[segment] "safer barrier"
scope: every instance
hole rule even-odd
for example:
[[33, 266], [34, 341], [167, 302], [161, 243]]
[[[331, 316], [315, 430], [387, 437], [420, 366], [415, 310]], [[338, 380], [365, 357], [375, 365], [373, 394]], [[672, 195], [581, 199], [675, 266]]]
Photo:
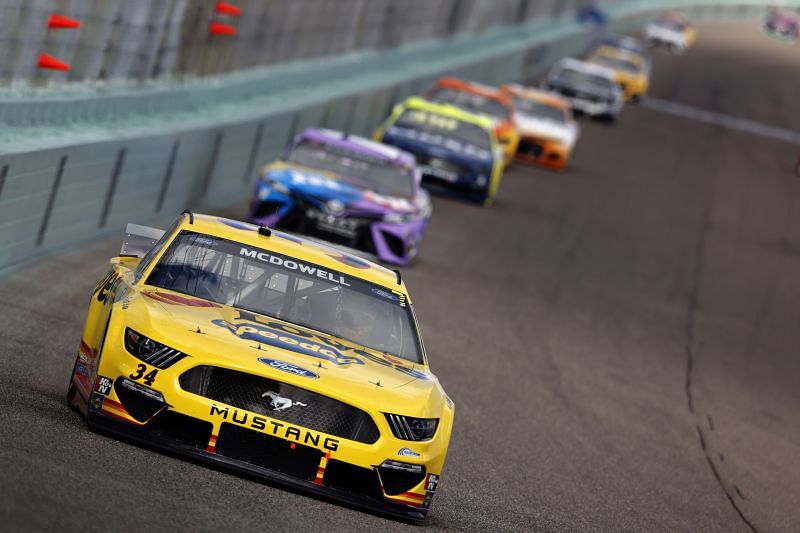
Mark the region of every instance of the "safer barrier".
[[[65, 81], [97, 81], [121, 79], [131, 81], [202, 76], [301, 59], [335, 56], [359, 50], [388, 49], [406, 43], [482, 31], [490, 27], [517, 24], [537, 18], [548, 18], [574, 9], [577, 1], [551, 0], [230, 0], [86, 0], [2, 0], [0, 6], [0, 83], [47, 85]], [[44, 51], [67, 66], [63, 72], [37, 68], [37, 56]], [[64, 25], [47, 26], [52, 13], [66, 16], [80, 24], [80, 31], [64, 31]]]
[[[443, 72], [489, 83], [534, 78], [558, 58], [584, 50], [593, 36], [567, 16], [459, 39], [405, 46], [384, 52], [340, 58], [298, 68], [287, 66], [281, 75], [261, 70], [236, 74], [187, 90], [176, 86], [137, 100], [141, 94], [114, 94], [85, 101], [104, 121], [98, 122], [93, 114], [76, 114], [71, 121], [61, 118], [71, 105], [68, 100], [52, 103], [53, 116], [27, 117], [0, 135], [0, 270], [107, 233], [121, 233], [127, 221], [146, 223], [173, 216], [184, 208], [217, 205], [249, 195], [259, 165], [276, 157], [292, 135], [308, 126], [321, 126], [369, 135], [399, 99], [422, 91]], [[764, 15], [764, 3], [716, 2], [688, 7], [686, 2], [641, 2], [632, 2], [612, 13], [616, 27], [629, 29], [641, 24], [655, 7], [681, 5], [694, 18], [750, 18]], [[101, 106], [115, 106], [126, 98], [133, 98], [139, 106], [153, 105], [156, 111], [113, 112]], [[159, 95], [173, 103], [174, 111], [160, 103]], [[194, 96], [198, 101], [188, 104], [180, 99]]]

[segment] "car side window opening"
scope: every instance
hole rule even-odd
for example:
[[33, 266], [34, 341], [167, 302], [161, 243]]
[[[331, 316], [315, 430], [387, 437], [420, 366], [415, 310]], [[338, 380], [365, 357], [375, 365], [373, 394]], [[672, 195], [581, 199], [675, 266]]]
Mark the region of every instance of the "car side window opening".
[[157, 256], [172, 236], [179, 225], [182, 217], [178, 217], [164, 233], [162, 236], [143, 257], [137, 266], [134, 273], [134, 283], [138, 282], [144, 272], [152, 262], [155, 256]]

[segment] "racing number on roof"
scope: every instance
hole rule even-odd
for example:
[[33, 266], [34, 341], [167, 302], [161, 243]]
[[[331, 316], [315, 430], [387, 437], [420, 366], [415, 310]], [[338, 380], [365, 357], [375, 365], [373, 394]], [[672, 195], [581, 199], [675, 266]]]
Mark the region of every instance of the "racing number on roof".
[[158, 371], [157, 369], [153, 369], [149, 372], [147, 372], [148, 368], [145, 364], [138, 364], [136, 371], [128, 376], [132, 379], [136, 381], [142, 380], [145, 384], [149, 386], [153, 384], [156, 378]]
[[458, 121], [454, 119], [440, 115], [430, 113], [423, 111], [416, 110], [409, 113], [409, 119], [414, 122], [422, 124], [426, 124], [436, 128], [449, 131], [455, 131], [458, 127]]

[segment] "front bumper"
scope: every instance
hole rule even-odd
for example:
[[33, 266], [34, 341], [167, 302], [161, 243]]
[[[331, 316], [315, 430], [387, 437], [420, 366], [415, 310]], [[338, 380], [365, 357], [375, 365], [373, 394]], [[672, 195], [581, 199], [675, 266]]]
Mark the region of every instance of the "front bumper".
[[[193, 459], [221, 469], [294, 489], [304, 493], [318, 496], [363, 510], [411, 523], [423, 524], [431, 503], [428, 497], [422, 497], [420, 505], [410, 504], [406, 505], [381, 500], [354, 492], [326, 485], [322, 483], [310, 482], [293, 476], [221, 455], [207, 448], [201, 448], [174, 438], [161, 436], [145, 427], [137, 428], [107, 416], [103, 416], [89, 412], [88, 423], [93, 429], [127, 439], [141, 445]], [[324, 481], [325, 468], [320, 466], [320, 473]]]
[[571, 149], [567, 144], [535, 135], [527, 135], [523, 134], [517, 149], [515, 156], [516, 160], [524, 163], [535, 164], [554, 169], [561, 169], [565, 168], [570, 157], [571, 153]]
[[[180, 378], [199, 365], [213, 364], [198, 357], [188, 357], [165, 369], [159, 369], [155, 381], [149, 386], [134, 382], [139, 389], [146, 389], [149, 398], [140, 401], [126, 393], [141, 362], [122, 349], [114, 349], [114, 340], [106, 345], [98, 370], [97, 385], [88, 391], [74, 374], [73, 383], [79, 384], [77, 402], [91, 426], [138, 442], [301, 491], [408, 522], [421, 523], [429, 510], [447, 450], [449, 427], [440, 427], [431, 441], [409, 442], [395, 438], [382, 414], [368, 412], [380, 432], [373, 443], [370, 439], [352, 440], [310, 429], [257, 412], [185, 391]], [[417, 468], [418, 472], [406, 476], [385, 469], [387, 460]], [[414, 449], [417, 457], [402, 456], [398, 450]], [[158, 394], [164, 399], [161, 405], [153, 403], [152, 398]]]
[[622, 106], [622, 102], [618, 102], [592, 101], [576, 97], [567, 97], [573, 110], [586, 115], [594, 117], [615, 117], [620, 113]]

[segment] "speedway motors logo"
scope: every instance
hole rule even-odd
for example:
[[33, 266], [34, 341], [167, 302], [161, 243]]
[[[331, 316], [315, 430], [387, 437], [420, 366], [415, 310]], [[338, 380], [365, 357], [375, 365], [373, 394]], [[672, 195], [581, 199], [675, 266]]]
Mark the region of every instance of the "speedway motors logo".
[[[387, 355], [382, 357], [368, 351], [348, 345], [334, 338], [260, 316], [247, 311], [237, 310], [238, 316], [231, 321], [220, 319], [213, 320], [212, 324], [226, 329], [238, 338], [263, 344], [324, 360], [338, 366], [354, 365], [364, 365], [367, 360], [373, 363], [392, 368], [409, 376], [424, 380], [430, 379], [429, 375], [405, 364]], [[268, 361], [281, 362], [277, 360], [266, 358], [260, 362], [273, 366]], [[277, 369], [294, 373], [296, 371], [276, 367]], [[308, 372], [300, 367], [294, 367], [298, 370]]]

